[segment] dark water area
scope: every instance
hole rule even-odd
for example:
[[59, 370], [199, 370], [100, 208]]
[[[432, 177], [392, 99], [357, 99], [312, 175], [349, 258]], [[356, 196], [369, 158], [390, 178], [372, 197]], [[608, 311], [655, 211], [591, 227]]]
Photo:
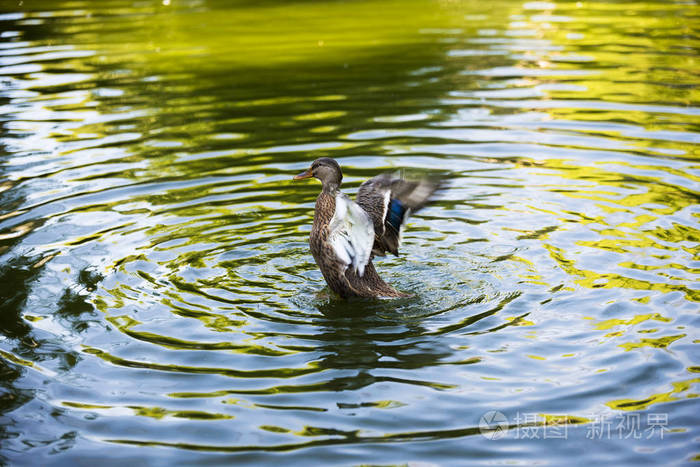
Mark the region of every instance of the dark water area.
[[[205, 0], [11, 1], [0, 5], [0, 462], [9, 465], [124, 465], [222, 465], [240, 463], [303, 465], [378, 465], [553, 464], [678, 465], [700, 460], [700, 351], [700, 149], [700, 8], [695, 1], [434, 1], [260, 2]], [[380, 259], [376, 267], [389, 284], [414, 296], [395, 300], [341, 300], [330, 294], [309, 252], [308, 239], [319, 183], [290, 179], [322, 155], [337, 159], [344, 168], [344, 190], [352, 195], [363, 180], [384, 171], [439, 172], [450, 180], [450, 188], [409, 222], [400, 257]]]

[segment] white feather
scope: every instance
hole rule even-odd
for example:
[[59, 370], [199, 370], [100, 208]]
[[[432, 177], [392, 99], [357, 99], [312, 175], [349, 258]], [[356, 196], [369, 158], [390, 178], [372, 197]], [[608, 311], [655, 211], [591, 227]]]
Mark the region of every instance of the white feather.
[[339, 260], [347, 267], [352, 266], [359, 275], [363, 275], [365, 267], [369, 261], [374, 240], [374, 231], [372, 223], [366, 212], [358, 205], [342, 193], [337, 193], [335, 211], [329, 225], [329, 240]]
[[384, 198], [383, 209], [381, 227], [382, 225], [382, 230], [381, 235], [385, 234], [384, 233], [385, 228], [384, 223], [385, 222], [387, 217], [388, 209], [390, 202], [391, 195], [391, 191], [390, 189], [386, 189], [384, 193]]

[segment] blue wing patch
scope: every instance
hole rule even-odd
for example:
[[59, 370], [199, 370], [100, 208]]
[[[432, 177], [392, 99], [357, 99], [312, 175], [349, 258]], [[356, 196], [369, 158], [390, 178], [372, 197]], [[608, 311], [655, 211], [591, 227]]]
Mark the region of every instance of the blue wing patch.
[[397, 231], [399, 231], [404, 219], [407, 208], [397, 199], [392, 199], [389, 204], [387, 215], [387, 220], [390, 225]]

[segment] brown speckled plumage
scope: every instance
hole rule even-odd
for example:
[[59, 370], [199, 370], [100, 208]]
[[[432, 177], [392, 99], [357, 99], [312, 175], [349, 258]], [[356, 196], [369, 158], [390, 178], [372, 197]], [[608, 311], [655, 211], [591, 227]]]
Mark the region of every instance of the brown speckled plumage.
[[[396, 228], [396, 220], [390, 223], [387, 213], [387, 206], [390, 200], [397, 200], [409, 210], [405, 215], [422, 207], [437, 188], [437, 184], [422, 181], [412, 182], [400, 179], [394, 179], [386, 173], [364, 182], [357, 194], [357, 203], [369, 217], [365, 224], [372, 223], [374, 228], [374, 241], [371, 254], [362, 274], [339, 258], [329, 237], [331, 221], [336, 210], [336, 198], [339, 193], [339, 186], [342, 179], [342, 173], [337, 162], [329, 158], [321, 158], [314, 162], [310, 169], [294, 178], [297, 179], [315, 177], [321, 180], [323, 186], [316, 202], [313, 223], [309, 241], [312, 254], [329, 287], [341, 297], [404, 297], [409, 295], [393, 288], [380, 278], [373, 264], [374, 255], [383, 255], [388, 251], [397, 256], [400, 239], [400, 225]], [[401, 223], [405, 220], [402, 213]]]
[[338, 260], [328, 239], [329, 231], [329, 224], [335, 210], [335, 193], [323, 190], [318, 197], [316, 203], [312, 228], [309, 241], [312, 254], [330, 288], [343, 298], [354, 296], [361, 297], [375, 297], [379, 296], [392, 297], [400, 297], [408, 295], [398, 291], [384, 282], [379, 276], [374, 267], [371, 258], [365, 269], [364, 273], [361, 277], [351, 268], [345, 268], [342, 262]]

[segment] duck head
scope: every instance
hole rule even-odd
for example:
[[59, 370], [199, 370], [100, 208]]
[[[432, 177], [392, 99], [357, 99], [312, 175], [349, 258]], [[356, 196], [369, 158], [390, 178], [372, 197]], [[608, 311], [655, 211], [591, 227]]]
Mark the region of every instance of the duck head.
[[295, 176], [294, 180], [304, 179], [313, 177], [319, 179], [321, 182], [324, 190], [333, 190], [339, 187], [342, 180], [342, 172], [340, 166], [334, 159], [326, 157], [322, 157], [313, 162], [309, 169]]

